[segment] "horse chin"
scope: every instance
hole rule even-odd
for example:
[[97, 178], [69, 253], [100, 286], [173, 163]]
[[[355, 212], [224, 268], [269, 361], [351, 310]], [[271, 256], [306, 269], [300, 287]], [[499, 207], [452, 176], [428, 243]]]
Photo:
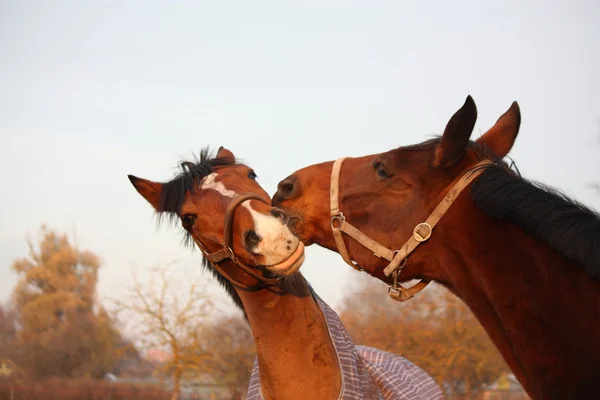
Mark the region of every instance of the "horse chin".
[[313, 244], [314, 244], [314, 242], [309, 235], [306, 239], [303, 235], [296, 233], [295, 234], [296, 236], [303, 245], [305, 247], [307, 247]]
[[281, 276], [288, 276], [292, 275], [298, 271], [304, 263], [305, 257], [304, 252], [289, 269], [285, 271], [277, 272]]
[[294, 223], [289, 225], [290, 230], [305, 246], [309, 246], [315, 243], [312, 238], [314, 236], [310, 234], [309, 230], [305, 228], [300, 219], [298, 218]]
[[293, 274], [298, 271], [303, 264], [305, 259], [304, 248], [304, 244], [299, 241], [298, 246], [294, 252], [287, 258], [281, 262], [277, 264], [273, 265], [267, 267], [268, 270], [280, 276], [289, 276]]
[[304, 234], [304, 232], [297, 232], [299, 233], [295, 233], [298, 238], [303, 244], [305, 247], [314, 244], [315, 242], [310, 234]]

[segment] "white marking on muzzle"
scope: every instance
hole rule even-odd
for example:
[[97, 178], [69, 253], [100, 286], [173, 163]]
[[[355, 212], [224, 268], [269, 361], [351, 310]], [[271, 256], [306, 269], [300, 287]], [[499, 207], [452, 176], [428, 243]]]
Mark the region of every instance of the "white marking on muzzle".
[[294, 236], [288, 227], [281, 219], [271, 215], [267, 215], [260, 213], [253, 209], [249, 201], [242, 204], [250, 213], [254, 222], [254, 230], [261, 240], [253, 250], [258, 254], [264, 257], [264, 265], [272, 265], [280, 263], [292, 254], [296, 249], [298, 245], [298, 237]]

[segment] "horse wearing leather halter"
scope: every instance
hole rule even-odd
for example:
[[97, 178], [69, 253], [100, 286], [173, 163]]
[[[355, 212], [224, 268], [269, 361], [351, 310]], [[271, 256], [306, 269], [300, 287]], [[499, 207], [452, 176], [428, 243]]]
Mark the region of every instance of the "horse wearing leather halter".
[[425, 221], [415, 226], [413, 233], [400, 249], [391, 250], [374, 240], [346, 221], [344, 214], [340, 211], [339, 200], [339, 181], [343, 162], [346, 158], [336, 159], [333, 165], [331, 178], [330, 197], [331, 228], [339, 253], [347, 264], [359, 271], [364, 270], [352, 260], [344, 243], [342, 233], [345, 233], [365, 247], [371, 250], [376, 257], [383, 258], [390, 262], [384, 270], [386, 276], [393, 275], [393, 282], [388, 289], [389, 296], [393, 299], [402, 302], [406, 301], [429, 285], [430, 280], [422, 279], [410, 288], [403, 287], [399, 282], [402, 271], [406, 266], [409, 255], [422, 243], [426, 241], [431, 237], [433, 229], [461, 192], [466, 187], [484, 170], [480, 167], [491, 164], [487, 159], [481, 162], [460, 178]]
[[[391, 297], [402, 301], [410, 298], [430, 281], [441, 283], [469, 306], [530, 396], [537, 399], [600, 398], [600, 320], [596, 317], [600, 311], [600, 218], [596, 212], [548, 188], [521, 178], [502, 160], [510, 152], [519, 131], [521, 116], [516, 101], [479, 139], [470, 140], [477, 116], [476, 104], [470, 96], [448, 122], [442, 136], [416, 145], [401, 147], [382, 153], [346, 159], [342, 160], [318, 163], [298, 170], [279, 183], [273, 204], [284, 209], [296, 223], [293, 229], [307, 246], [314, 243], [340, 253], [346, 262], [387, 283]], [[406, 289], [397, 284], [414, 279], [422, 280], [415, 287]]]

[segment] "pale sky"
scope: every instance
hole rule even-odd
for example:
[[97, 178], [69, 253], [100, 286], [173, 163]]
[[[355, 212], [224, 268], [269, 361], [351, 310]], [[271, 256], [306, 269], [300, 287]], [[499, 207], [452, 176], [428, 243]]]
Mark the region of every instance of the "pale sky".
[[[490, 127], [515, 99], [522, 109], [521, 133], [511, 154], [523, 175], [560, 189], [595, 209], [600, 209], [600, 196], [587, 185], [600, 179], [600, 3], [596, 1], [433, 1], [427, 2], [269, 1], [175, 1], [0, 1], [0, 173], [2, 205], [0, 209], [0, 299], [7, 299], [17, 279], [8, 266], [27, 252], [25, 237], [35, 235], [41, 223], [70, 234], [76, 226], [78, 244], [103, 257], [99, 286], [100, 296], [117, 296], [128, 283], [133, 266], [142, 275], [153, 265], [181, 259], [173, 274], [213, 282], [207, 273], [200, 275], [199, 253], [181, 247], [177, 229], [165, 226], [157, 230], [153, 211], [128, 182], [127, 173], [158, 181], [172, 178], [179, 158], [199, 152], [203, 146], [226, 146], [256, 170], [261, 184], [272, 195], [278, 181], [302, 166], [343, 156], [359, 156], [419, 142], [441, 133], [449, 118], [471, 93], [480, 111], [474, 138]], [[323, 299], [337, 310], [344, 288], [358, 276], [338, 255], [311, 245], [302, 271]]]

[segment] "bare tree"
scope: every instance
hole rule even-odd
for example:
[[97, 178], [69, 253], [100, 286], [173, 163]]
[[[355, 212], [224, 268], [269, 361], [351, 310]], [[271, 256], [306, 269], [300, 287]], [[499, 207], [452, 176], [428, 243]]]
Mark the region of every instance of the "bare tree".
[[215, 358], [211, 349], [204, 346], [198, 334], [200, 326], [208, 324], [209, 316], [214, 315], [214, 305], [204, 289], [193, 282], [185, 292], [181, 292], [182, 285], [167, 277], [167, 268], [154, 268], [149, 285], [143, 285], [133, 273], [133, 283], [125, 295], [117, 299], [112, 299], [119, 319], [127, 321], [140, 346], [146, 349], [164, 349], [170, 353], [168, 360], [158, 366], [158, 374], [162, 376], [170, 376], [173, 382], [172, 400], [178, 399], [183, 374], [212, 372]]
[[232, 398], [241, 398], [247, 391], [253, 364], [256, 357], [256, 352], [253, 334], [246, 320], [240, 315], [228, 315], [216, 319], [210, 326], [202, 327], [203, 331], [199, 333], [205, 348], [210, 348], [214, 352], [215, 360], [212, 365], [211, 376], [216, 383], [228, 390]]

